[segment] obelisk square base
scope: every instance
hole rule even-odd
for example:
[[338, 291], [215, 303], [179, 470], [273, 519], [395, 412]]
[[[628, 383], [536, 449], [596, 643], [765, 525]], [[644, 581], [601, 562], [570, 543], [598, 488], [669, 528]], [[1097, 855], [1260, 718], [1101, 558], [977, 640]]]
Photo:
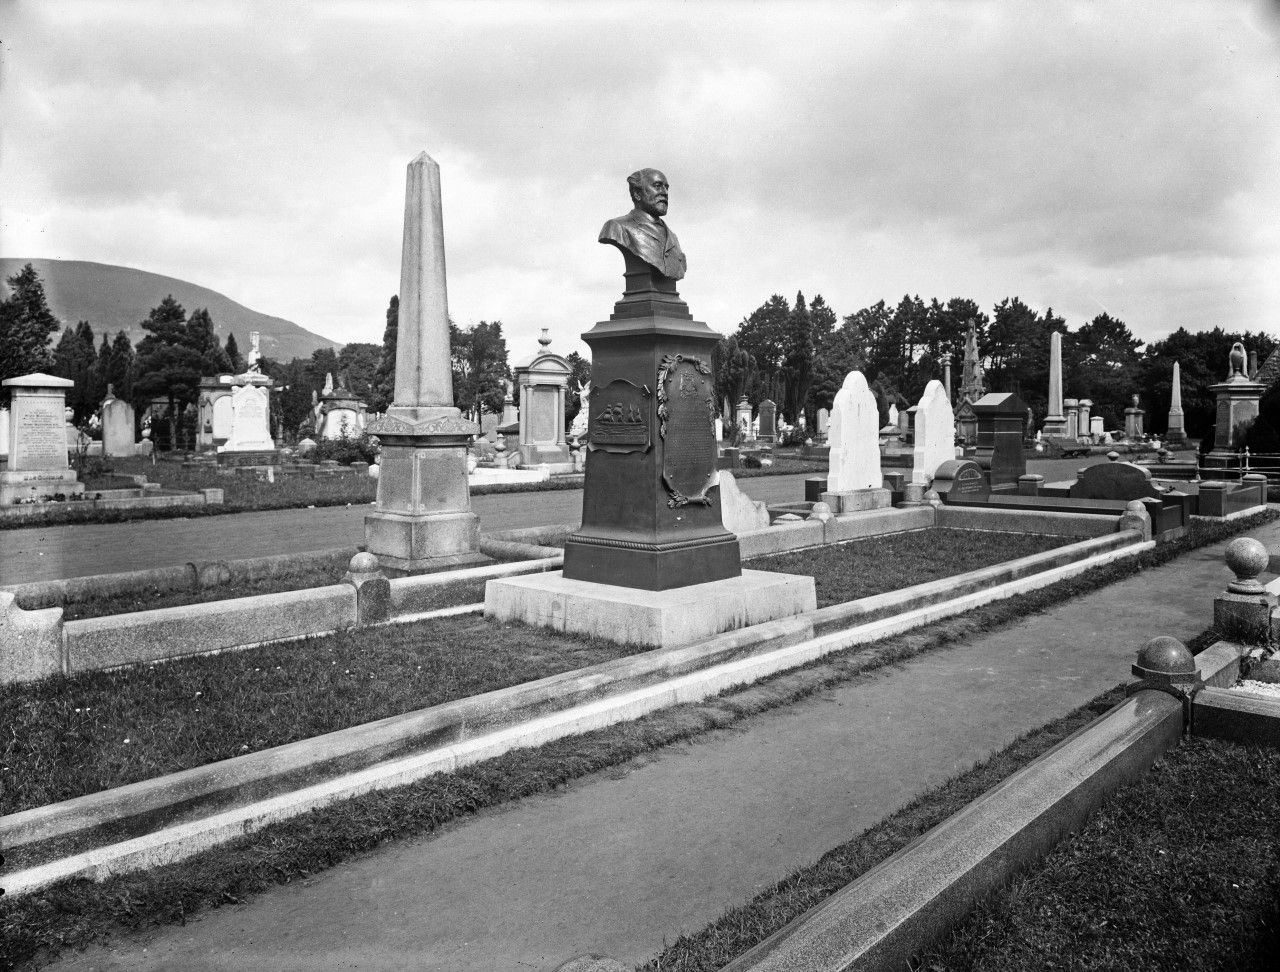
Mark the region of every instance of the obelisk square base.
[[888, 508], [892, 505], [892, 492], [886, 488], [868, 488], [855, 490], [838, 492], [822, 492], [822, 501], [829, 505], [833, 514], [847, 514], [857, 512]]
[[617, 643], [675, 647], [696, 643], [721, 633], [792, 616], [817, 609], [813, 577], [744, 569], [739, 576], [662, 591], [654, 591], [567, 579], [558, 571], [488, 581], [486, 587], [485, 616], [500, 622], [516, 621], [557, 631], [597, 637]]
[[449, 567], [489, 563], [489, 558], [479, 552], [479, 519], [474, 513], [458, 513], [405, 514], [376, 512], [365, 516], [366, 544], [370, 552], [376, 552], [382, 571], [390, 576], [401, 576], [427, 572]]
[[453, 435], [407, 435], [386, 431], [386, 418], [382, 428], [371, 426], [382, 439], [377, 509], [365, 517], [366, 549], [377, 556], [384, 572], [394, 575], [421, 573], [446, 567], [488, 562], [488, 558], [479, 552], [479, 518], [471, 511], [466, 476], [466, 443]]

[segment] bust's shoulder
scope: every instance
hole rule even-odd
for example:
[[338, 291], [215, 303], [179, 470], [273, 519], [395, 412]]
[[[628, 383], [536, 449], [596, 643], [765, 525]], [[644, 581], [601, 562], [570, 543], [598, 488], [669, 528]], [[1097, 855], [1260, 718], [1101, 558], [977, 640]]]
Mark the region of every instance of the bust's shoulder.
[[600, 229], [600, 238], [628, 236], [635, 231], [636, 222], [634, 213], [627, 213], [605, 221], [604, 225]]
[[601, 242], [627, 240], [633, 237], [635, 226], [634, 213], [628, 213], [605, 222], [598, 237]]

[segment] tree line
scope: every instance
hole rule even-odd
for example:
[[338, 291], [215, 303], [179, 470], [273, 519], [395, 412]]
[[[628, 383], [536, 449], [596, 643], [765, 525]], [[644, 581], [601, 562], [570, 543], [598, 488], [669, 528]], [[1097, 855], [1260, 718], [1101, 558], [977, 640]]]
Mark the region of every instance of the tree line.
[[[726, 415], [744, 393], [753, 404], [769, 397], [792, 424], [802, 415], [813, 429], [818, 409], [832, 407], [833, 399], [850, 370], [865, 373], [886, 418], [889, 405], [915, 405], [929, 380], [944, 378], [944, 361], [951, 361], [953, 399], [958, 400], [965, 344], [969, 326], [975, 330], [987, 391], [1014, 392], [1028, 404], [1038, 425], [1047, 413], [1050, 334], [1062, 333], [1064, 398], [1090, 399], [1109, 430], [1124, 428], [1124, 412], [1136, 393], [1146, 413], [1146, 429], [1158, 433], [1166, 431], [1174, 360], [1181, 363], [1183, 407], [1188, 435], [1199, 438], [1212, 434], [1215, 403], [1208, 386], [1225, 378], [1230, 345], [1239, 340], [1264, 363], [1276, 348], [1276, 340], [1264, 333], [1226, 331], [1221, 326], [1192, 334], [1182, 327], [1164, 339], [1144, 346], [1121, 320], [1104, 311], [1073, 329], [1051, 307], [1038, 313], [1016, 296], [1004, 298], [987, 314], [970, 298], [924, 299], [906, 294], [893, 306], [883, 300], [840, 318], [820, 294], [807, 301], [801, 292], [792, 303], [776, 293], [748, 315], [714, 350], [717, 392]], [[1277, 391], [1274, 411], [1264, 399], [1262, 416], [1280, 428], [1280, 395]]]
[[[801, 414], [812, 429], [819, 408], [829, 408], [848, 371], [862, 370], [886, 413], [890, 404], [914, 405], [929, 380], [943, 377], [943, 361], [951, 360], [953, 395], [958, 393], [968, 327], [975, 328], [988, 391], [1013, 391], [1029, 404], [1038, 423], [1046, 415], [1050, 334], [1063, 334], [1064, 396], [1091, 399], [1109, 429], [1123, 428], [1124, 411], [1136, 393], [1146, 413], [1146, 429], [1158, 434], [1166, 431], [1173, 362], [1180, 361], [1186, 430], [1194, 439], [1212, 436], [1216, 402], [1209, 386], [1225, 378], [1230, 347], [1239, 340], [1264, 363], [1278, 347], [1271, 335], [1214, 328], [1194, 333], [1183, 328], [1145, 346], [1122, 321], [1105, 312], [1073, 329], [1050, 308], [1038, 313], [1016, 296], [1003, 299], [987, 315], [974, 300], [956, 297], [944, 302], [905, 294], [894, 306], [883, 300], [840, 318], [820, 294], [808, 300], [799, 292], [793, 302], [776, 293], [749, 314], [713, 351], [717, 394], [727, 415], [744, 394], [753, 404], [770, 397], [793, 424]], [[207, 308], [188, 312], [169, 295], [140, 324], [145, 334], [135, 348], [124, 331], [98, 338], [88, 320], [64, 329], [49, 309], [39, 274], [29, 264], [7, 280], [9, 294], [0, 304], [0, 379], [42, 370], [76, 382], [67, 399], [79, 424], [95, 412], [110, 385], [118, 397], [142, 407], [163, 398], [175, 416], [198, 399], [200, 380], [222, 373], [244, 371], [245, 363], [234, 333], [220, 343]], [[260, 368], [277, 383], [279, 429], [288, 437], [307, 433], [315, 394], [329, 373], [374, 412], [384, 412], [393, 400], [399, 301], [394, 295], [386, 308], [382, 344], [354, 342], [283, 363], [264, 356]], [[467, 329], [450, 323], [450, 356], [456, 404], [471, 419], [501, 413], [506, 383], [512, 376], [502, 321], [482, 321]], [[1280, 452], [1280, 384], [1262, 399], [1261, 418], [1249, 441], [1257, 451]], [[566, 355], [572, 368], [566, 422], [579, 410], [578, 385], [590, 378], [590, 363], [575, 352]]]
[[[164, 400], [173, 423], [166, 441], [177, 441], [177, 421], [187, 407], [198, 403], [200, 381], [223, 373], [241, 374], [247, 366], [233, 332], [220, 344], [214, 321], [206, 308], [194, 309], [190, 314], [169, 294], [139, 323], [145, 334], [135, 347], [125, 331], [98, 339], [89, 320], [64, 328], [50, 310], [39, 273], [29, 264], [7, 280], [9, 294], [0, 304], [0, 379], [41, 371], [74, 381], [66, 399], [78, 425], [88, 421], [111, 387], [117, 398], [133, 403], [139, 414], [153, 401]], [[382, 344], [351, 342], [339, 349], [319, 348], [309, 357], [282, 361], [263, 356], [259, 369], [275, 381], [278, 430], [290, 438], [310, 433], [314, 394], [320, 393], [329, 374], [373, 412], [384, 412], [393, 400], [399, 303], [394, 295], [387, 306]], [[501, 414], [510, 369], [502, 321], [482, 322], [465, 329], [450, 322], [450, 355], [456, 406], [477, 422], [482, 413]], [[589, 364], [575, 352], [567, 356], [579, 381], [589, 374]], [[576, 391], [571, 387], [570, 420], [577, 409]]]

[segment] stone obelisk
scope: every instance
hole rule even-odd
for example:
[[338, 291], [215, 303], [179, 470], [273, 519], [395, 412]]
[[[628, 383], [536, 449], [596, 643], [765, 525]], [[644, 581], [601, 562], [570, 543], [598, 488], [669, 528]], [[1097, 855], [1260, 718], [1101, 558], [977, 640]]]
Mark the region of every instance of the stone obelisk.
[[1054, 330], [1051, 335], [1049, 375], [1048, 411], [1041, 430], [1044, 435], [1061, 436], [1068, 434], [1068, 422], [1064, 414], [1062, 375], [1062, 333]]
[[402, 258], [394, 397], [386, 415], [366, 428], [383, 443], [375, 512], [365, 517], [366, 543], [387, 573], [410, 574], [446, 565], [478, 562], [484, 559], [478, 551], [478, 517], [470, 511], [466, 458], [468, 439], [479, 431], [477, 424], [463, 420], [454, 403], [451, 372], [440, 178], [438, 164], [423, 151], [408, 164]]
[[1171, 393], [1171, 403], [1169, 411], [1167, 433], [1165, 439], [1167, 445], [1177, 446], [1186, 444], [1186, 435], [1184, 423], [1184, 415], [1181, 400], [1180, 363], [1176, 361], [1173, 363]]

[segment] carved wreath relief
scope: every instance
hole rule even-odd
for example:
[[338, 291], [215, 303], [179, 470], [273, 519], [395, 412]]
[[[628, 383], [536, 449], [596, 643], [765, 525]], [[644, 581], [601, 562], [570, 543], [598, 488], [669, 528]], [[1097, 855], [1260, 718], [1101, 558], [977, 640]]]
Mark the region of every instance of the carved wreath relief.
[[663, 445], [662, 479], [670, 497], [668, 507], [674, 508], [691, 504], [711, 506], [707, 492], [715, 483], [715, 439], [714, 427], [715, 409], [710, 367], [701, 358], [669, 353], [663, 358], [658, 374], [658, 403], [659, 435]]

